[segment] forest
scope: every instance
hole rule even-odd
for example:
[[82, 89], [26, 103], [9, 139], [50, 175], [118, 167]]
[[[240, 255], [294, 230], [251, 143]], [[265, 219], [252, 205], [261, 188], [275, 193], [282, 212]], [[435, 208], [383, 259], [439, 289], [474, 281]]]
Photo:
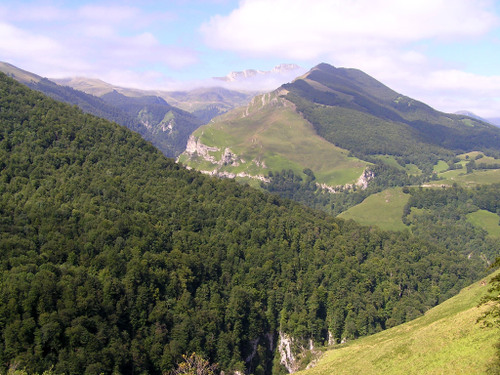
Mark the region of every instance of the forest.
[[365, 227], [228, 180], [219, 180], [182, 168], [132, 131], [48, 98], [0, 74], [0, 373], [13, 366], [31, 373], [52, 369], [57, 373], [80, 374], [143, 373], [160, 374], [175, 368], [185, 355], [195, 352], [223, 369], [258, 374], [284, 373], [276, 347], [281, 332], [292, 336], [300, 347], [311, 339], [315, 345], [367, 335], [415, 318], [486, 273], [482, 259], [467, 256], [451, 247], [412, 235], [409, 231], [393, 233]]

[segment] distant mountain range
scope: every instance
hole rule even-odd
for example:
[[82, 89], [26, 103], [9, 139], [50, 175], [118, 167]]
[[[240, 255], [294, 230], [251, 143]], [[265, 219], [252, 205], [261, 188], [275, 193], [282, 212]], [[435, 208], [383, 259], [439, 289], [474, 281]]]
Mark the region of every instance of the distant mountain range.
[[460, 110], [462, 111], [458, 111], [454, 113], [458, 115], [463, 115], [482, 121], [487, 122], [493, 125], [500, 126], [500, 118], [485, 118], [481, 117], [470, 111], [464, 110]]

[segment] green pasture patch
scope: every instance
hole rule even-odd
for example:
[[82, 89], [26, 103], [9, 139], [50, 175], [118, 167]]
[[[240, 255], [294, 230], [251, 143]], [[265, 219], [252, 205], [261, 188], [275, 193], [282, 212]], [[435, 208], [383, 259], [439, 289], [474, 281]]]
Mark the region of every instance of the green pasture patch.
[[397, 231], [403, 230], [408, 227], [402, 223], [402, 219], [403, 209], [409, 199], [409, 195], [403, 193], [401, 188], [391, 188], [370, 196], [361, 203], [340, 214], [339, 217], [346, 219], [352, 219], [360, 224], [372, 226], [377, 226], [383, 229]]
[[421, 175], [422, 173], [422, 171], [414, 164], [406, 164], [405, 167], [406, 172], [407, 170], [408, 175], [417, 176]]
[[478, 211], [471, 213], [467, 215], [467, 219], [470, 223], [487, 231], [491, 237], [500, 238], [500, 216], [497, 214], [489, 211], [483, 210], [478, 210]]
[[445, 161], [441, 160], [440, 159], [436, 165], [434, 165], [433, 171], [436, 173], [440, 173], [445, 171], [448, 170], [449, 166], [448, 165]]
[[390, 155], [377, 155], [374, 157], [380, 160], [385, 164], [392, 167], [402, 170], [403, 168], [396, 160], [394, 156]]
[[441, 178], [440, 180], [432, 181], [425, 185], [441, 186], [442, 185], [447, 186], [451, 186], [455, 183], [460, 186], [467, 187], [472, 187], [478, 185], [500, 183], [500, 169], [482, 170], [474, 170], [473, 173], [467, 174], [465, 169], [461, 169], [457, 170], [449, 171], [437, 175]]

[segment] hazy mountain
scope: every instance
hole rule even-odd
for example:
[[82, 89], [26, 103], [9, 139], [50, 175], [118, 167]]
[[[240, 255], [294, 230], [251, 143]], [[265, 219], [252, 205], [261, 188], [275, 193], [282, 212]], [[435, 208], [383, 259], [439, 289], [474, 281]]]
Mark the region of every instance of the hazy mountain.
[[43, 78], [31, 72], [29, 72], [21, 69], [13, 65], [6, 62], [0, 62], [0, 71], [22, 83], [26, 84], [29, 83], [34, 83], [39, 81]]
[[497, 125], [495, 126], [500, 126], [500, 118], [489, 118], [488, 121], [492, 124]]
[[202, 123], [207, 123], [214, 117], [236, 107], [247, 104], [254, 95], [259, 92], [253, 88], [248, 91], [233, 90], [221, 87], [202, 87], [189, 90], [172, 91], [158, 90], [145, 90], [121, 87], [107, 83], [97, 79], [93, 79], [78, 77], [77, 78], [55, 79], [54, 81], [74, 88], [99, 97], [114, 91], [129, 97], [156, 96], [164, 99], [170, 104], [178, 108], [189, 112], [199, 118]]
[[481, 117], [470, 111], [464, 110], [460, 110], [462, 111], [458, 111], [454, 112], [454, 114], [467, 116], [472, 118], [478, 120], [491, 123], [486, 119]]
[[187, 91], [182, 91], [162, 92], [163, 97], [171, 104], [190, 112], [201, 120], [203, 124], [207, 123], [213, 118], [234, 108], [246, 105], [257, 92], [253, 91], [241, 91], [231, 90], [220, 87], [207, 87], [194, 89]]
[[143, 133], [145, 139], [149, 140], [167, 156], [174, 157], [180, 154], [185, 148], [189, 135], [202, 124], [201, 120], [190, 113], [174, 107], [170, 105], [162, 98], [154, 96], [129, 97], [115, 91], [102, 95], [101, 99], [110, 105], [121, 110], [134, 118], [142, 126], [146, 129]]
[[288, 75], [292, 74], [294, 78], [299, 75], [304, 69], [295, 64], [281, 64], [276, 66], [270, 71], [265, 71], [250, 69], [242, 71], [237, 71], [231, 72], [227, 75], [223, 77], [214, 77], [214, 79], [226, 82], [231, 82], [242, 81], [267, 76]]

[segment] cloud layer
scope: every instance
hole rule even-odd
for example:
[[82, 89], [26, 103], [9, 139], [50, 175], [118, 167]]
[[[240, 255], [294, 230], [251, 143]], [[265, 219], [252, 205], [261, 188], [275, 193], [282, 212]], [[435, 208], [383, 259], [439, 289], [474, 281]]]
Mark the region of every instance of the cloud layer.
[[410, 1], [390, 0], [263, 0], [243, 0], [239, 7], [227, 16], [215, 16], [201, 28], [206, 38], [206, 42], [214, 48], [229, 49], [247, 54], [272, 55], [294, 59], [316, 59], [354, 48], [387, 48], [431, 38], [444, 39], [479, 36], [490, 30], [497, 22], [495, 15], [488, 11], [486, 5], [468, 0], [414, 0]]
[[198, 59], [194, 52], [184, 47], [162, 43], [149, 29], [159, 23], [167, 24], [172, 16], [166, 12], [162, 14], [149, 14], [136, 7], [116, 5], [84, 5], [74, 8], [58, 8], [49, 6], [21, 5], [0, 8], [0, 59], [10, 62], [23, 61], [22, 68], [43, 74], [54, 78], [79, 75], [93, 76], [105, 79], [117, 79], [117, 83], [125, 83], [139, 85], [149, 84], [144, 78], [159, 79], [162, 75], [154, 72], [155, 67], [162, 66], [174, 69], [195, 63]]

